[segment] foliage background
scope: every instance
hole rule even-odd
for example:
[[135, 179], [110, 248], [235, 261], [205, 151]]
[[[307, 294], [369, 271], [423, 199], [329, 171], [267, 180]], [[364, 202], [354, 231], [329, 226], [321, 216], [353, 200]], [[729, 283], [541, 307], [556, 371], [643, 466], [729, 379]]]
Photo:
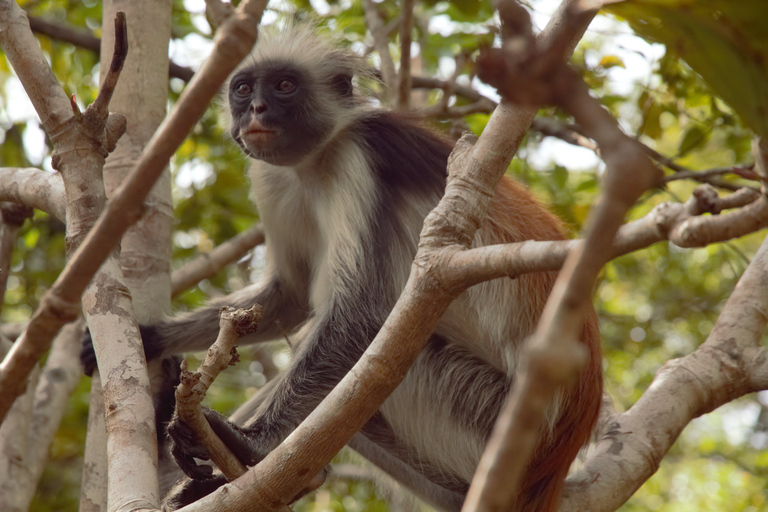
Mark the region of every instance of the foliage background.
[[[572, 59], [594, 91], [629, 133], [684, 167], [699, 170], [750, 163], [750, 133], [732, 107], [750, 98], [717, 83], [696, 62], [712, 63], [718, 73], [736, 72], [748, 64], [733, 59], [726, 46], [711, 44], [706, 47], [676, 44], [648, 22], [648, 12], [614, 9], [621, 18], [600, 15]], [[602, 329], [606, 386], [619, 409], [627, 409], [642, 395], [657, 369], [669, 359], [687, 354], [706, 338], [724, 302], [765, 233], [757, 233], [737, 241], [689, 251], [661, 243], [608, 264], [595, 293]], [[768, 510], [768, 392], [736, 401], [690, 424], [656, 473], [621, 510], [626, 511], [671, 511]], [[221, 129], [216, 109], [212, 107], [173, 160], [175, 213], [174, 260], [175, 268], [250, 226], [259, 216], [247, 196], [245, 160]], [[531, 132], [509, 172], [529, 186], [578, 234], [596, 194], [601, 165], [592, 153]], [[421, 74], [448, 79], [453, 73], [455, 53], [474, 53], [480, 45], [492, 41], [493, 10], [488, 0], [427, 1], [418, 3], [416, 14]], [[18, 241], [1, 321], [25, 322], [64, 264], [63, 224], [38, 211], [26, 224]], [[75, 511], [77, 507], [90, 382], [81, 380], [51, 451], [51, 459], [32, 507], [34, 511]], [[0, 167], [41, 166], [50, 171], [50, 151], [35, 116], [5, 59], [0, 58]], [[57, 76], [82, 107], [95, 98], [99, 62], [95, 53], [41, 35], [38, 39]], [[270, 20], [295, 12], [316, 12], [331, 31], [342, 34], [355, 49], [368, 48], [363, 10], [360, 0], [285, 0], [271, 3]], [[230, 413], [265, 382], [269, 364], [286, 365], [288, 353], [279, 342], [223, 375], [210, 397], [213, 407]], [[171, 57], [179, 64], [196, 66], [209, 49], [211, 30], [204, 16], [202, 2], [175, 0]], [[376, 486], [366, 481], [334, 480], [296, 510], [389, 510]], [[100, 35], [101, 5], [97, 1], [34, 0], [20, 3], [30, 15]], [[258, 272], [261, 248], [252, 256], [181, 295], [174, 303], [176, 311], [194, 307], [210, 296], [240, 287]], [[696, 183], [676, 181], [665, 190], [650, 192], [631, 214], [636, 219], [662, 201], [686, 200]], [[528, 1], [539, 28], [556, 5], [552, 0]], [[658, 11], [655, 18], [679, 28], [671, 33], [686, 42], [701, 40], [678, 27], [685, 21]], [[759, 1], [741, 1], [738, 21], [760, 19]], [[758, 54], [766, 52], [766, 39], [750, 25], [744, 32]], [[466, 126], [479, 133], [486, 124], [487, 114], [474, 114], [465, 118]], [[377, 4], [388, 20], [400, 13], [397, 1], [385, 0]], [[185, 84], [172, 78], [168, 101], [172, 104]], [[439, 91], [422, 94], [426, 103], [438, 100]], [[716, 1], [706, 0], [701, 9], [722, 8]], [[557, 111], [545, 110], [541, 114], [565, 121]], [[763, 119], [746, 119], [758, 131]], [[471, 69], [467, 67], [462, 78], [469, 84]], [[739, 34], [744, 24], [728, 23]], [[670, 43], [670, 51], [655, 41]], [[690, 65], [709, 78], [706, 82]], [[395, 37], [390, 48], [397, 54]]]

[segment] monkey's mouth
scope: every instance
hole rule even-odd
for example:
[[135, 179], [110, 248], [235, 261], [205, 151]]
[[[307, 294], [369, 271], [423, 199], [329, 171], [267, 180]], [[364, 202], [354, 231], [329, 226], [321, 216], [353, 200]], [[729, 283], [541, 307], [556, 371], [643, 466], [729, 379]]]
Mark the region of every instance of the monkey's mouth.
[[258, 128], [250, 127], [242, 133], [242, 138], [245, 143], [251, 145], [258, 147], [271, 143], [277, 136], [277, 130], [270, 130], [260, 127]]

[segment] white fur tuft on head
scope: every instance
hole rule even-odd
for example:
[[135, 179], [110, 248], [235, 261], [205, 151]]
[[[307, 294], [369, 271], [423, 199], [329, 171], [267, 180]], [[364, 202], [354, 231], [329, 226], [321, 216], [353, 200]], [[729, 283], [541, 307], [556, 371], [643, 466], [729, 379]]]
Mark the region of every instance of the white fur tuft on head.
[[330, 83], [338, 74], [354, 77], [372, 77], [373, 73], [363, 57], [344, 47], [329, 35], [321, 34], [315, 23], [297, 22], [279, 28], [274, 25], [267, 27], [261, 27], [258, 40], [250, 55], [246, 57], [238, 69], [252, 65], [273, 61], [285, 61], [303, 69], [318, 83]]

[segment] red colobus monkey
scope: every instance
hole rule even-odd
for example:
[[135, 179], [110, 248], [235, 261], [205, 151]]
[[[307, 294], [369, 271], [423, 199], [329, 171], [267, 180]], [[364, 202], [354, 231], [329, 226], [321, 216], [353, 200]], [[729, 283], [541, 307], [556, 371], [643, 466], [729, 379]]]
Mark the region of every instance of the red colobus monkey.
[[[374, 108], [355, 91], [353, 76], [367, 72], [359, 57], [318, 37], [311, 26], [294, 26], [280, 32], [263, 31], [254, 50], [228, 81], [228, 94], [232, 137], [253, 160], [250, 181], [266, 234], [267, 268], [260, 282], [195, 311], [141, 329], [148, 359], [207, 348], [217, 337], [219, 308], [223, 305], [247, 307], [258, 301], [265, 309], [258, 333], [242, 342], [253, 343], [279, 338], [287, 330], [296, 344], [290, 367], [274, 381], [254, 415], [240, 428], [212, 411], [207, 414], [213, 427], [246, 465], [254, 465], [277, 446], [319, 403], [359, 359], [390, 312], [407, 280], [424, 219], [443, 195], [450, 144], [428, 130], [389, 111]], [[403, 382], [349, 445], [441, 510], [459, 510], [506, 394], [515, 381], [521, 344], [533, 331], [556, 277], [550, 272], [490, 281], [474, 286], [461, 295], [446, 312], [425, 348]], [[557, 508], [561, 482], [576, 454], [589, 438], [598, 415], [602, 389], [598, 326], [594, 311], [589, 311], [579, 339], [589, 347], [590, 361], [578, 384], [560, 395], [548, 412], [517, 508], [526, 511], [548, 511]], [[521, 187], [505, 177], [497, 188], [490, 213], [474, 237], [475, 246], [534, 240], [563, 239], [561, 223]], [[202, 454], [182, 425], [171, 428], [176, 460], [189, 477], [166, 501], [170, 509], [195, 500], [224, 483], [192, 459]]]

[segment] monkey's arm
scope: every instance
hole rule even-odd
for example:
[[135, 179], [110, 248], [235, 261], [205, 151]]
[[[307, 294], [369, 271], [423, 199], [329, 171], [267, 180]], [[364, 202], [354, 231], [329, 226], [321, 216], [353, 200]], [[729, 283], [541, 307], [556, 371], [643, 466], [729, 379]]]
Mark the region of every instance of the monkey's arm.
[[[276, 378], [264, 401], [251, 421], [242, 428], [233, 426], [232, 433], [225, 433], [225, 443], [239, 452], [241, 459], [248, 465], [253, 465], [279, 444], [322, 400], [344, 376], [359, 358], [379, 328], [379, 324], [364, 319], [353, 324], [348, 318], [340, 319], [332, 314], [315, 322], [314, 328], [303, 341], [288, 370]], [[244, 440], [237, 440], [237, 436], [246, 436]], [[196, 448], [190, 445], [190, 450], [196, 452]], [[185, 440], [174, 440], [185, 444]], [[211, 423], [216, 431], [217, 426]]]
[[[306, 335], [288, 370], [276, 378], [254, 418], [244, 428], [236, 426], [217, 413], [206, 412], [206, 417], [216, 433], [246, 465], [253, 466], [279, 444], [319, 403], [344, 376], [359, 358], [380, 327], [379, 315], [370, 316], [372, 306], [370, 298], [367, 302], [357, 301], [357, 307], [343, 308], [337, 304], [323, 317], [313, 319], [307, 327]], [[168, 501], [177, 506], [191, 502], [209, 493], [225, 481], [219, 477], [214, 477], [215, 483], [210, 483], [208, 471], [197, 467], [193, 459], [207, 457], [185, 427], [172, 424], [168, 429], [173, 441], [173, 453], [185, 473], [202, 481], [191, 480], [173, 491]], [[356, 301], [344, 301], [348, 305]]]
[[[303, 294], [289, 288], [276, 278], [269, 278], [264, 281], [247, 287], [232, 294], [214, 300], [199, 309], [172, 317], [155, 324], [139, 326], [147, 360], [152, 360], [174, 354], [207, 349], [216, 339], [219, 329], [219, 309], [224, 306], [247, 308], [258, 302], [263, 306], [263, 315], [257, 332], [241, 339], [241, 344], [248, 344], [275, 339], [291, 331], [307, 317], [307, 302], [301, 298]], [[96, 365], [90, 332], [86, 332], [81, 353], [81, 358], [87, 374], [91, 374]]]

